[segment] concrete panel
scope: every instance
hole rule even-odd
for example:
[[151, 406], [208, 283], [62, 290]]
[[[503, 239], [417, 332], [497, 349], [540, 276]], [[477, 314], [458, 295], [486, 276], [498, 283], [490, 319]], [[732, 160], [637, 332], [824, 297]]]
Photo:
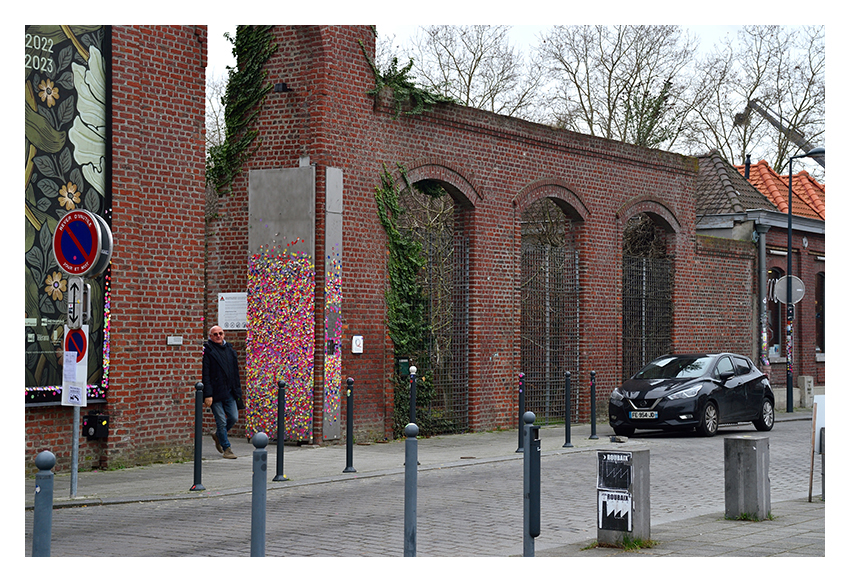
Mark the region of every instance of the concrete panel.
[[249, 171], [249, 256], [259, 253], [264, 248], [273, 250], [278, 248], [315, 257], [315, 166]]
[[326, 168], [325, 261], [325, 378], [323, 428], [323, 439], [332, 440], [340, 438], [341, 405], [342, 327], [341, 322], [342, 290], [341, 271], [343, 214], [343, 173], [341, 169]]

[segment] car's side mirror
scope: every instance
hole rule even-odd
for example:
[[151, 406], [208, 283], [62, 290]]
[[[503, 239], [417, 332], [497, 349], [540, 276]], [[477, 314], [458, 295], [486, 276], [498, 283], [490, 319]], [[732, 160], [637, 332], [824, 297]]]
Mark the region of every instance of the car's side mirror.
[[726, 381], [734, 376], [734, 372], [730, 370], [719, 372], [719, 376], [722, 381]]

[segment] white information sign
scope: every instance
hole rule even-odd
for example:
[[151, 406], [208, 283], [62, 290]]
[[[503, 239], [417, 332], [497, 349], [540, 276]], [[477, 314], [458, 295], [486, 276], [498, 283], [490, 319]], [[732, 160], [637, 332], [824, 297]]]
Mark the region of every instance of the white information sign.
[[63, 357], [63, 376], [61, 404], [65, 406], [87, 406], [86, 386], [85, 381], [81, 382], [77, 380], [77, 352], [69, 351], [65, 351]]
[[218, 293], [218, 326], [225, 330], [247, 330], [247, 293]]

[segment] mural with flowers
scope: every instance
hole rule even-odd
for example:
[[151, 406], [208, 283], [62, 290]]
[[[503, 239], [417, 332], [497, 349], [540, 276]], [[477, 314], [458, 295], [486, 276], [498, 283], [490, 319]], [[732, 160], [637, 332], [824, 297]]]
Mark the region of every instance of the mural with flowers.
[[[67, 275], [59, 269], [52, 252], [53, 232], [60, 219], [70, 210], [85, 209], [109, 219], [110, 201], [105, 177], [106, 165], [107, 74], [103, 53], [107, 29], [102, 26], [34, 26], [25, 26], [25, 368], [26, 402], [58, 402], [61, 396], [63, 340], [67, 309]], [[90, 281], [92, 289], [92, 314], [88, 368], [88, 399], [103, 398], [108, 387], [109, 335], [109, 271], [106, 275]]]

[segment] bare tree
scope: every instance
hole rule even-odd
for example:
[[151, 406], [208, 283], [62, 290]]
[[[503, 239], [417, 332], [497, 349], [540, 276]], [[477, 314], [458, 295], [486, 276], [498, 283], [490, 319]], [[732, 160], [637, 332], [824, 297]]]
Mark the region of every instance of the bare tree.
[[690, 70], [698, 43], [678, 26], [624, 26], [556, 26], [542, 37], [539, 50], [552, 76], [554, 85], [551, 98], [552, 114], [556, 125], [575, 131], [650, 147], [672, 148], [686, 126], [693, 103], [689, 95]]
[[414, 60], [414, 72], [423, 87], [453, 98], [461, 104], [505, 115], [534, 120], [537, 116], [539, 90], [543, 78], [541, 65], [532, 55], [526, 56], [509, 42], [510, 26], [474, 25], [470, 26], [443, 25], [421, 27], [412, 41], [411, 54]]
[[226, 126], [224, 116], [225, 107], [223, 101], [227, 85], [227, 76], [226, 73], [219, 76], [207, 76], [206, 83], [206, 99], [207, 103], [205, 108], [206, 144], [207, 151], [211, 146], [221, 145], [224, 141], [226, 133]]
[[[737, 41], [728, 40], [715, 48], [698, 66], [697, 92], [700, 96], [696, 115], [698, 122], [693, 125], [689, 141], [690, 153], [699, 153], [716, 148], [732, 163], [741, 164], [748, 153], [757, 159], [766, 159], [776, 171], [781, 171], [790, 156], [801, 152], [788, 135], [755, 111], [748, 111], [748, 104], [754, 100], [771, 112], [773, 118], [786, 128], [796, 130], [813, 144], [823, 143], [825, 128], [825, 52], [823, 27], [746, 26], [739, 34]], [[824, 174], [818, 167], [811, 172], [820, 178]]]

